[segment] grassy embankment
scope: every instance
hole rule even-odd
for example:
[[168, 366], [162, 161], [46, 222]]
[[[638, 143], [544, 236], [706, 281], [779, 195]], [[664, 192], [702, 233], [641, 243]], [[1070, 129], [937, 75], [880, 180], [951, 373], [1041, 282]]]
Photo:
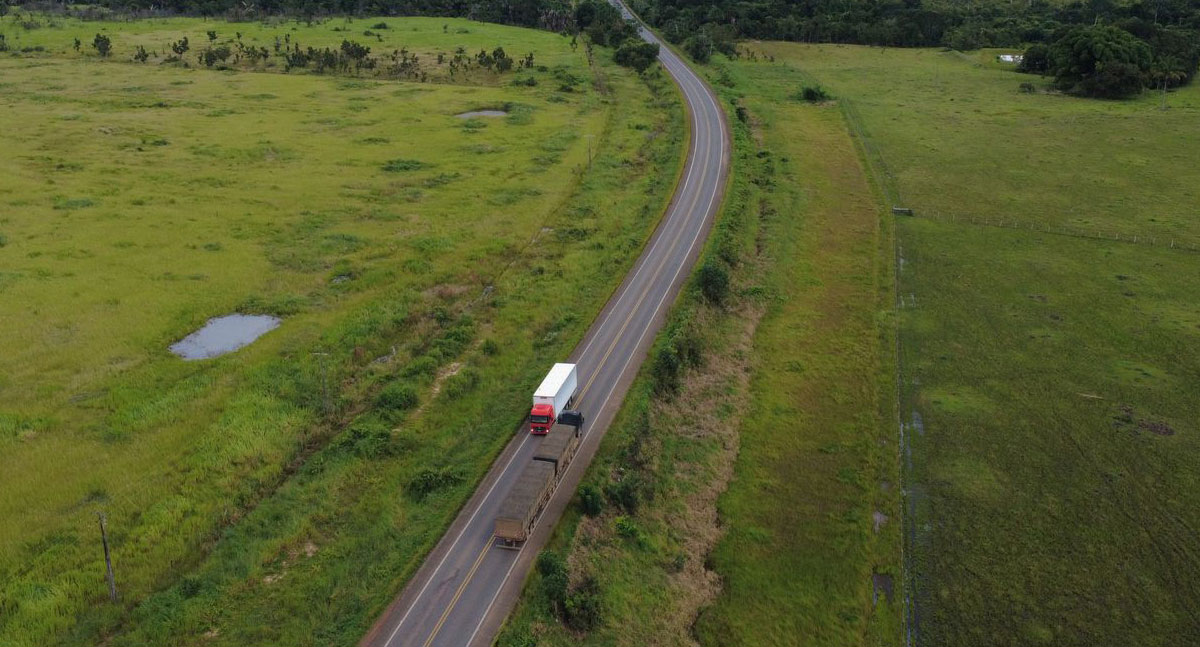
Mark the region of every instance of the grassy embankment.
[[[499, 644], [711, 645], [860, 644], [900, 644], [900, 599], [873, 598], [873, 573], [882, 581], [899, 574], [898, 471], [892, 371], [890, 231], [837, 106], [803, 104], [794, 97], [801, 78], [785, 68], [735, 61], [714, 72], [720, 91], [747, 109], [748, 124], [735, 120], [737, 151], [729, 199], [701, 266], [730, 264], [732, 293], [719, 305], [703, 297], [704, 268], [684, 296], [584, 482], [583, 492], [604, 492], [600, 515], [569, 514], [558, 528], [550, 550], [566, 557], [570, 579], [566, 605], [558, 604], [554, 571], [535, 573]], [[687, 365], [699, 346], [699, 364], [684, 370], [676, 388], [667, 365]]]
[[751, 44], [750, 49], [774, 55], [777, 64], [800, 68], [855, 105], [862, 126], [894, 180], [890, 188], [917, 217], [899, 219], [903, 407], [914, 464], [906, 487], [912, 496], [911, 545], [917, 597], [915, 628], [921, 645], [1193, 645], [1200, 629], [1195, 601], [1200, 594], [1200, 427], [1200, 300], [1200, 255], [1170, 247], [1170, 241], [1200, 243], [1200, 167], [1195, 162], [1200, 133], [1200, 85], [1170, 93], [1166, 112], [1153, 93], [1129, 102], [1089, 101], [1044, 92], [1020, 93], [1020, 82], [1046, 83], [996, 66], [989, 51], [976, 55], [852, 47]]
[[[535, 53], [534, 86], [481, 70], [438, 84], [194, 69], [128, 62], [133, 43], [204, 39], [207, 29], [267, 45], [278, 34], [312, 46], [338, 45], [348, 23], [261, 26], [185, 20], [82, 24], [42, 18], [29, 30], [10, 17], [0, 21], [9, 46], [46, 43], [43, 50], [0, 59], [6, 125], [0, 135], [0, 242], [0, 330], [0, 642], [13, 645], [90, 644], [116, 632], [115, 644], [318, 644], [354, 642], [421, 560], [521, 418], [527, 393], [550, 358], [566, 354], [630, 263], [665, 203], [683, 136], [676, 95], [660, 77], [641, 81], [598, 52], [596, 70], [559, 35], [450, 19], [387, 19], [389, 45], [453, 52], [458, 46]], [[165, 348], [216, 314], [262, 310], [284, 316], [283, 326], [244, 350], [216, 360], [184, 363]], [[122, 604], [108, 605], [94, 514], [106, 510]], [[70, 49], [73, 33], [109, 32], [115, 52], [108, 62]], [[507, 106], [507, 118], [460, 120], [456, 112]]]

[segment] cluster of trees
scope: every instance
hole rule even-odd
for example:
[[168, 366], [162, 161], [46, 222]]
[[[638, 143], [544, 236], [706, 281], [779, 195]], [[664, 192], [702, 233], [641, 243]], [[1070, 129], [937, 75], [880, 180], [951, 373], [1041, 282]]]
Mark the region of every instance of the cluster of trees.
[[[348, 3], [341, 0], [268, 0], [251, 5], [230, 0], [111, 0], [99, 0], [105, 8], [135, 15], [170, 13], [197, 15], [224, 15], [228, 18], [244, 20], [280, 14], [302, 16], [311, 21], [335, 14], [369, 14], [462, 16], [484, 21], [548, 29], [565, 33], [586, 34], [591, 43], [616, 49], [615, 60], [642, 73], [654, 63], [659, 53], [658, 45], [644, 42], [635, 23], [626, 19], [615, 7], [605, 0], [477, 0], [471, 3], [454, 0], [380, 0], [364, 5], [360, 2]], [[285, 59], [288, 68], [309, 67], [318, 70], [375, 69], [377, 61], [369, 56], [370, 48], [346, 40], [340, 49], [302, 49], [285, 34], [282, 40], [275, 38], [274, 53]], [[243, 47], [238, 33], [238, 43], [217, 45], [218, 35], [214, 29], [207, 33], [209, 47], [197, 53], [198, 61], [210, 67], [234, 57], [235, 63], [247, 58], [251, 63], [270, 58], [267, 48]], [[502, 73], [520, 67], [533, 68], [533, 54], [517, 59], [509, 57], [501, 47], [491, 52], [483, 51], [471, 58], [459, 51], [451, 61], [451, 76], [476, 64], [480, 67]], [[399, 50], [392, 55], [392, 69], [401, 77], [422, 78], [418, 58]], [[176, 60], [181, 60], [191, 46], [185, 38], [171, 45]], [[77, 7], [62, 2], [60, 11], [88, 19]], [[139, 50], [134, 59], [144, 62], [150, 55]], [[384, 30], [389, 27], [382, 21], [372, 28]], [[368, 30], [363, 34], [378, 37], [377, 33]], [[711, 49], [704, 40], [701, 50]], [[445, 55], [439, 55], [439, 64], [444, 63]]]
[[603, 0], [582, 0], [575, 5], [573, 16], [574, 29], [578, 32], [586, 34], [592, 43], [615, 48], [614, 59], [618, 64], [643, 72], [656, 61], [659, 53], [659, 46], [645, 41], [641, 39], [636, 24], [628, 20], [611, 4]]
[[599, 625], [603, 615], [599, 583], [592, 577], [584, 577], [575, 587], [570, 586], [568, 569], [565, 560], [560, 553], [549, 551], [542, 551], [539, 555], [536, 566], [542, 578], [541, 590], [552, 613], [558, 617], [569, 627], [577, 631], [587, 631]]
[[690, 0], [632, 0], [633, 9], [696, 59], [703, 61], [715, 50], [735, 55], [734, 40], [747, 37], [812, 42], [831, 42], [897, 46], [946, 46], [961, 50], [985, 47], [1017, 47], [1030, 43], [1044, 44], [1048, 50], [1057, 44], [1087, 47], [1086, 42], [1111, 43], [1145, 52], [1123, 36], [1099, 33], [1097, 26], [1112, 26], [1148, 47], [1148, 58], [1132, 51], [1121, 54], [1122, 64], [1102, 64], [1095, 73], [1085, 70], [1063, 76], [1062, 85], [1080, 93], [1104, 95], [1103, 87], [1133, 87], [1137, 78], [1145, 85], [1187, 83], [1200, 65], [1200, 3], [1195, 0], [1136, 0], [1127, 4], [1105, 0], [1079, 0], [1066, 4], [1035, 0], [1016, 4], [994, 0], [964, 3], [929, 0], [845, 0], [835, 3], [817, 0], [711, 0], [701, 3]]
[[[57, 5], [61, 10], [86, 19], [101, 17], [93, 8], [97, 5], [105, 10], [136, 15], [183, 15], [222, 16], [232, 20], [256, 20], [278, 15], [299, 16], [314, 20], [322, 17], [348, 15], [388, 15], [462, 17], [488, 22], [563, 31], [571, 28], [572, 4], [569, 0], [371, 0], [262, 0], [252, 3], [239, 0], [97, 0], [94, 4], [82, 7], [63, 0], [44, 0], [38, 4], [48, 10]], [[0, 0], [0, 8], [5, 8], [7, 0]]]
[[[273, 49], [243, 44], [240, 32], [235, 41], [218, 42], [216, 31], [208, 31], [208, 46], [195, 52], [196, 62], [208, 67], [246, 62], [253, 65], [266, 61], [274, 55], [283, 60], [285, 72], [295, 68], [309, 69], [317, 73], [360, 73], [364, 70], [382, 69], [386, 76], [423, 81], [428, 81], [428, 72], [422, 68], [420, 56], [404, 48], [372, 57], [370, 47], [351, 40], [343, 40], [338, 48], [303, 48], [287, 34], [275, 40]], [[490, 51], [483, 49], [473, 56], [460, 46], [452, 55], [437, 53], [437, 65], [447, 65], [451, 77], [476, 69], [484, 69], [490, 72], [503, 73], [518, 69], [534, 68], [535, 55], [531, 52], [516, 59], [499, 46]], [[192, 50], [192, 44], [186, 36], [167, 45], [172, 54], [163, 59], [168, 63], [184, 62], [186, 53]], [[110, 57], [113, 43], [108, 36], [97, 34], [92, 45], [101, 57]], [[142, 46], [137, 46], [132, 59], [146, 64], [153, 54]], [[82, 43], [76, 38], [73, 49], [79, 51]]]
[[1054, 76], [1056, 86], [1064, 91], [1087, 96], [1106, 98], [1123, 98], [1139, 94], [1146, 86], [1164, 90], [1191, 82], [1200, 64], [1200, 35], [1154, 25], [1133, 23], [1134, 30], [1110, 25], [1081, 26], [1070, 29], [1050, 44], [1035, 43], [1026, 50], [1018, 69], [1023, 72]]

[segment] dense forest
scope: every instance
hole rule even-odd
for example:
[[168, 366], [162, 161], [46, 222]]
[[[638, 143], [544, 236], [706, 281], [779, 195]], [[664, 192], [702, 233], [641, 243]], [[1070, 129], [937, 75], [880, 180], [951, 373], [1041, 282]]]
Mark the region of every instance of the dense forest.
[[636, 12], [700, 61], [715, 51], [735, 54], [735, 40], [742, 38], [900, 46], [943, 46], [965, 51], [985, 47], [1021, 47], [1032, 43], [1032, 65], [1023, 65], [1023, 71], [1050, 75], [1061, 89], [1083, 95], [1116, 98], [1137, 94], [1144, 87], [1170, 87], [1191, 82], [1200, 63], [1200, 0], [1140, 0], [1119, 4], [1111, 0], [1083, 0], [1054, 4], [1041, 0], [1021, 2], [954, 2], [942, 0], [712, 0], [701, 4], [690, 0], [630, 0]]
[[948, 46], [962, 51], [982, 47], [1011, 47], [1026, 43], [1047, 41], [1065, 28], [1077, 25], [1132, 23], [1172, 28], [1200, 29], [1200, 3], [1196, 0], [1143, 0], [1119, 4], [1110, 0], [1096, 0], [1051, 4], [1043, 0], [1028, 0], [1018, 3], [993, 1], [973, 2], [954, 2], [943, 0], [771, 0], [764, 2], [745, 0], [712, 0], [701, 4], [688, 0], [633, 0], [634, 9], [646, 20], [661, 29], [671, 40], [680, 42], [701, 29], [718, 41], [726, 36], [813, 42], [833, 42], [896, 46]]
[[[944, 46], [959, 50], [1033, 45], [1022, 70], [1051, 76], [1062, 90], [1083, 95], [1116, 98], [1139, 93], [1144, 87], [1167, 88], [1189, 83], [1200, 66], [1200, 0], [1080, 0], [1055, 4], [1040, 0], [1027, 0], [1018, 4], [994, 0], [717, 0], [630, 0], [629, 4], [642, 17], [699, 62], [717, 51], [736, 56], [735, 41], [745, 38], [899, 46]], [[633, 33], [608, 20], [613, 16], [604, 0], [260, 0], [252, 3], [241, 0], [99, 0], [100, 8], [129, 13], [169, 13], [224, 16], [238, 21], [282, 14], [315, 17], [339, 14], [460, 16], [485, 21], [563, 31], [587, 30], [594, 14], [602, 16], [605, 30], [590, 26], [596, 42], [615, 46]], [[95, 9], [44, 0], [32, 8], [85, 12]], [[604, 38], [611, 27], [617, 38]]]

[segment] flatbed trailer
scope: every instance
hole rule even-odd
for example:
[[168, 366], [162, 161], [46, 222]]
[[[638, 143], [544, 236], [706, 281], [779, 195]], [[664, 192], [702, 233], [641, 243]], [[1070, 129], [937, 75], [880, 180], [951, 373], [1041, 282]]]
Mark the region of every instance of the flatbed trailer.
[[540, 512], [552, 495], [557, 481], [554, 463], [540, 460], [532, 460], [526, 466], [501, 506], [495, 522], [495, 536], [501, 540], [503, 547], [516, 548], [526, 540]]
[[579, 432], [577, 427], [564, 424], [555, 424], [541, 442], [533, 457], [533, 461], [545, 461], [554, 465], [556, 481], [560, 479], [574, 456], [579, 444]]

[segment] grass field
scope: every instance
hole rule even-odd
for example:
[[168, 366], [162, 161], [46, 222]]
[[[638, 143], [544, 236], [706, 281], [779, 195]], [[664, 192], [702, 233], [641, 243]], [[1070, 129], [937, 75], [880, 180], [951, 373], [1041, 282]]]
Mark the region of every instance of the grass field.
[[[799, 77], [786, 67], [737, 62], [710, 69], [719, 89], [747, 110], [749, 124], [738, 125], [734, 183], [709, 255], [738, 258], [732, 270], [735, 297], [716, 308], [693, 292], [684, 297], [658, 347], [690, 347], [675, 340], [692, 337], [704, 350], [701, 364], [686, 374], [677, 392], [657, 393], [658, 373], [652, 359], [584, 481], [607, 495], [603, 513], [590, 517], [577, 513], [560, 524], [549, 550], [566, 556], [573, 592], [597, 582], [601, 621], [581, 636], [570, 596], [563, 628], [555, 614], [551, 578], [535, 573], [499, 644], [684, 645], [900, 645], [901, 601], [880, 590], [875, 601], [873, 581], [899, 577], [900, 541], [897, 449], [892, 430], [893, 404], [890, 324], [876, 313], [891, 309], [890, 231], [837, 107], [805, 105], [792, 97]], [[892, 520], [876, 526], [876, 512]], [[631, 507], [628, 491], [639, 492]]]
[[724, 586], [716, 603], [704, 611], [695, 629], [701, 645], [900, 645], [901, 600], [885, 591], [888, 582], [899, 582], [900, 542], [897, 452], [891, 421], [894, 413], [891, 329], [884, 314], [891, 309], [891, 224], [885, 218], [836, 105], [809, 105], [795, 99], [798, 78], [792, 69], [738, 60], [726, 66], [779, 169], [758, 207], [771, 215], [759, 237], [769, 269], [763, 282], [774, 299], [754, 338], [749, 403], [738, 424], [740, 447], [732, 482], [720, 500], [719, 515], [726, 534], [708, 559]]
[[[357, 70], [356, 76], [492, 85], [504, 84], [527, 69], [519, 65], [509, 74], [495, 74], [479, 65], [474, 57], [482, 50], [491, 53], [499, 46], [515, 60], [532, 53], [534, 66], [576, 68], [579, 64], [582, 47], [570, 47], [567, 40], [556, 34], [534, 30], [516, 31], [485, 23], [452, 18], [332, 18], [310, 21], [275, 18], [262, 22], [231, 22], [185, 18], [158, 18], [129, 21], [87, 21], [69, 17], [15, 12], [0, 20], [0, 30], [10, 51], [27, 56], [88, 60], [103, 59], [93, 43], [98, 34], [110, 37], [112, 50], [105, 61], [133, 62], [139, 46], [147, 51], [146, 67], [165, 63], [174, 67], [201, 68], [251, 69], [284, 72], [289, 66], [283, 54], [295, 48], [340, 49], [343, 40], [365, 45], [380, 62], [372, 69]], [[201, 57], [205, 51], [223, 46], [230, 48], [229, 58], [207, 65]], [[268, 56], [262, 59], [245, 53], [249, 48], [266, 49]], [[451, 71], [451, 62], [460, 51], [471, 63], [456, 64]], [[315, 63], [290, 70], [294, 73], [310, 73], [316, 69]], [[187, 39], [188, 48], [179, 55], [171, 47]]]
[[[550, 358], [566, 354], [630, 263], [664, 207], [684, 137], [677, 96], [661, 76], [639, 79], [598, 52], [594, 66], [561, 35], [450, 19], [388, 19], [387, 43], [425, 51], [487, 48], [535, 54], [535, 67], [501, 75], [481, 69], [427, 83], [239, 69], [219, 71], [128, 60], [133, 43], [188, 38], [198, 43], [209, 28], [265, 42], [285, 33], [302, 44], [337, 45], [346, 30], [380, 22], [265, 25], [184, 20], [86, 24], [42, 17], [28, 30], [10, 16], [0, 26], [11, 49], [44, 48], [0, 58], [5, 127], [0, 134], [0, 331], [0, 644], [329, 644], [355, 641], [417, 565], [521, 419], [526, 395]], [[165, 349], [211, 317], [235, 311], [277, 313], [284, 324], [247, 348], [217, 360], [183, 363]], [[121, 604], [107, 605], [95, 512], [106, 511]], [[112, 59], [72, 51], [71, 40], [99, 30], [112, 35]], [[459, 120], [455, 114], [481, 108], [505, 108], [504, 118]], [[553, 301], [573, 303], [567, 311], [541, 307]]]
[[[969, 56], [949, 52], [752, 43], [748, 47], [802, 73], [851, 104], [882, 179], [897, 203], [914, 209], [917, 217], [897, 219], [900, 262], [902, 405], [912, 464], [906, 480], [910, 561], [917, 602], [912, 627], [921, 645], [1186, 645], [1194, 643], [1200, 624], [1194, 603], [1200, 567], [1197, 422], [1200, 418], [1200, 363], [1195, 352], [1200, 333], [1200, 255], [1170, 248], [1168, 240], [1200, 240], [1195, 145], [1200, 139], [1200, 86], [1171, 93], [1164, 112], [1153, 94], [1128, 102], [1089, 101], [1046, 92], [1020, 93], [1019, 82], [1046, 83], [997, 67], [988, 51]], [[1096, 230], [1120, 236], [1121, 241], [1088, 239]], [[1005, 226], [980, 226], [963, 220], [1003, 221]], [[1045, 225], [1072, 235], [1028, 231]]]

